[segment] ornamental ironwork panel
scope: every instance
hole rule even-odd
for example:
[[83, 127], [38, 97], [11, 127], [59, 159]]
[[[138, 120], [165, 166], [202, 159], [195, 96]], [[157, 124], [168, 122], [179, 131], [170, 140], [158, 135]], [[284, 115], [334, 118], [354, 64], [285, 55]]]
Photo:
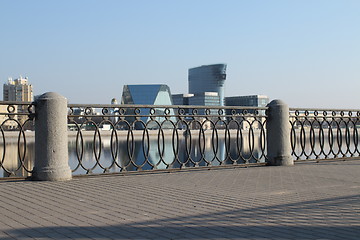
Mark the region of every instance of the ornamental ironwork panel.
[[311, 160], [347, 158], [359, 157], [360, 153], [358, 145], [359, 142], [360, 110], [353, 110], [307, 109], [290, 108], [290, 115], [291, 139], [292, 154], [296, 160]]
[[34, 119], [35, 111], [33, 103], [23, 102], [0, 102], [0, 129], [1, 133], [0, 140], [0, 177], [17, 177], [30, 176], [33, 167], [34, 157]]
[[266, 163], [266, 119], [265, 108], [237, 107], [169, 106], [139, 105], [88, 105], [70, 104], [68, 118], [70, 150], [69, 157], [77, 160], [69, 163], [75, 174], [107, 172], [139, 171], [146, 170], [184, 168], [219, 166], [229, 165]]

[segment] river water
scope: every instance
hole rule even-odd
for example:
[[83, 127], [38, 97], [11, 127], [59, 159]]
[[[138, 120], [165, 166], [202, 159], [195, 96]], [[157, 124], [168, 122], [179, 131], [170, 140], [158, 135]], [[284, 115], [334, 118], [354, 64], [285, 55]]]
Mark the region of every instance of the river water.
[[[178, 168], [181, 166], [191, 167], [195, 165], [204, 166], [210, 163], [214, 166], [218, 165], [227, 159], [226, 163], [233, 163], [229, 157], [241, 164], [245, 160], [252, 162], [256, 162], [255, 158], [264, 163], [265, 159], [259, 152], [259, 140], [255, 138], [252, 146], [249, 146], [248, 133], [241, 137], [242, 144], [234, 135], [225, 140], [224, 134], [219, 133], [217, 137], [209, 132], [199, 137], [199, 132], [192, 133], [191, 137], [181, 134], [177, 137], [173, 138], [172, 133], [165, 133], [160, 139], [157, 131], [153, 132], [146, 136], [141, 133], [135, 133], [128, 143], [128, 135], [118, 135], [116, 141], [114, 135], [112, 142], [110, 131], [106, 132], [101, 132], [101, 142], [99, 136], [92, 132], [83, 134], [82, 138], [76, 137], [76, 133], [69, 134], [69, 164], [71, 169], [76, 171], [72, 174], [86, 174], [88, 170], [94, 173], [103, 173], [105, 168], [109, 172], [118, 172], [125, 166], [127, 171], [134, 171], [139, 169], [146, 170], [153, 169]], [[20, 144], [18, 144], [17, 136], [6, 137], [5, 149], [4, 143], [0, 141], [0, 156], [4, 156], [3, 166], [0, 170], [0, 177], [5, 177], [9, 176], [9, 172], [15, 173], [15, 176], [28, 176], [27, 170], [32, 170], [35, 157], [35, 146], [33, 133], [26, 137], [26, 151], [24, 138], [20, 138]], [[238, 144], [242, 145], [241, 149], [238, 149]], [[79, 159], [81, 159], [81, 164], [79, 164]]]
[[[145, 170], [155, 168], [159, 169], [172, 168], [178, 168], [182, 165], [188, 167], [209, 165], [219, 165], [221, 161], [230, 165], [234, 162], [243, 163], [245, 159], [249, 162], [265, 162], [264, 152], [260, 148], [266, 149], [265, 143], [259, 144], [265, 140], [260, 138], [260, 132], [254, 132], [252, 136], [248, 131], [244, 131], [240, 138], [237, 132], [232, 132], [226, 140], [224, 132], [219, 131], [217, 137], [210, 130], [199, 137], [199, 132], [192, 132], [191, 137], [180, 134], [173, 139], [173, 132], [166, 133], [159, 138], [158, 132], [154, 131], [144, 137], [141, 131], [136, 133], [127, 142], [128, 135], [123, 133], [117, 136], [117, 141], [111, 139], [111, 131], [104, 131], [100, 132], [101, 139], [92, 132], [84, 132], [82, 138], [77, 138], [75, 133], [69, 133], [69, 164], [75, 175], [85, 174], [89, 171], [93, 173], [103, 173], [105, 168], [109, 172], [120, 172], [125, 167], [127, 171]], [[7, 177], [11, 171], [15, 176], [28, 176], [28, 171], [32, 171], [35, 155], [34, 133], [26, 133], [26, 152], [24, 138], [21, 138], [19, 145], [17, 135], [6, 136], [6, 144], [0, 138], [0, 156], [4, 156], [0, 173], [0, 177]], [[303, 152], [300, 146], [299, 134], [297, 134], [296, 147], [295, 153], [299, 155], [301, 159], [306, 159], [306, 154], [315, 159], [314, 153], [324, 156], [317, 140], [313, 153], [308, 138]], [[345, 138], [340, 147], [335, 142], [332, 148], [336, 154], [341, 148], [346, 156], [351, 156], [351, 152], [346, 153]], [[331, 152], [326, 135], [324, 151], [325, 154]], [[350, 152], [356, 151], [353, 139], [350, 145]], [[77, 160], [81, 158], [81, 166]], [[334, 153], [329, 155], [334, 158]]]

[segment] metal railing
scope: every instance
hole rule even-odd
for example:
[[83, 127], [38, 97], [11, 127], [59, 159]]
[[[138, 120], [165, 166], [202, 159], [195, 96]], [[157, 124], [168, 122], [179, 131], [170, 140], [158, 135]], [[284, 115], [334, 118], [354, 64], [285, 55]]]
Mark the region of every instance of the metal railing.
[[33, 167], [34, 151], [34, 115], [34, 104], [29, 102], [0, 102], [0, 173], [0, 177], [30, 176]]
[[[172, 169], [197, 168], [219, 166], [231, 166], [262, 165], [270, 162], [268, 138], [271, 117], [267, 113], [270, 108], [185, 106], [123, 105], [98, 105], [68, 104], [68, 130], [69, 164], [73, 175], [83, 174]], [[332, 159], [351, 159], [360, 157], [359, 140], [360, 110], [303, 109], [297, 108], [289, 108], [289, 119], [291, 158], [297, 161]], [[0, 177], [18, 177], [31, 176], [33, 172], [35, 153], [35, 138], [34, 127], [35, 119], [35, 103], [0, 102]]]
[[338, 159], [341, 158], [353, 158], [360, 157], [359, 142], [360, 112], [360, 110], [324, 109], [310, 109], [290, 108], [291, 137], [292, 156], [293, 154], [295, 161], [304, 160]]
[[170, 106], [138, 105], [89, 105], [69, 104], [69, 128], [72, 133], [70, 140], [74, 152], [70, 155], [79, 161], [71, 167], [75, 173], [112, 172], [199, 167], [204, 166], [211, 166], [266, 163], [266, 138], [265, 129], [266, 121], [265, 108], [237, 107]]

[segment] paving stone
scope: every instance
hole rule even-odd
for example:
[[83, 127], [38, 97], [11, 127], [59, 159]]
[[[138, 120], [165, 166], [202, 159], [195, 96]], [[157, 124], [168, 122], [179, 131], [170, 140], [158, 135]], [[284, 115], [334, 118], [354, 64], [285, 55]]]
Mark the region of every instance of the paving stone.
[[272, 167], [240, 168], [204, 171], [196, 171], [169, 173], [80, 178], [63, 182], [0, 181], [0, 188], [5, 194], [0, 195], [0, 239], [77, 239], [208, 239], [307, 239], [357, 239], [360, 234], [360, 161], [347, 161], [349, 162], [306, 163], [297, 164], [293, 167]]

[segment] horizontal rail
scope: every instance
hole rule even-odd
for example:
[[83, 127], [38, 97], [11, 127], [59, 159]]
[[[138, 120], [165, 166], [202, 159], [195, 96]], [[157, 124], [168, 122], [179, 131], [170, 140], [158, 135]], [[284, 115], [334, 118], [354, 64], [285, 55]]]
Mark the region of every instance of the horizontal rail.
[[0, 115], [9, 116], [27, 116], [35, 114], [36, 113], [1, 113], [0, 111]]
[[289, 108], [290, 113], [292, 111], [310, 111], [308, 112], [315, 111], [324, 111], [331, 112], [329, 111], [342, 112], [340, 111], [347, 112], [360, 112], [360, 109], [340, 109], [324, 108]]
[[26, 106], [31, 105], [35, 105], [35, 102], [28, 102], [12, 101], [0, 101], [0, 105], [28, 105]]
[[348, 110], [340, 109], [311, 109], [307, 108], [307, 109], [296, 108], [292, 108], [291, 110], [290, 108], [290, 117], [297, 117], [295, 116], [302, 117], [306, 116], [311, 117], [316, 117], [320, 118], [333, 117], [359, 117], [360, 115], [360, 110], [352, 109], [346, 109]]
[[173, 108], [179, 109], [177, 108], [190, 109], [242, 109], [255, 110], [253, 109], [260, 110], [266, 110], [269, 108], [265, 107], [260, 107], [238, 106], [211, 106], [189, 105], [150, 105], [128, 104], [68, 104], [69, 109], [70, 108], [82, 108], [86, 107], [93, 108], [164, 108], [175, 109]]

